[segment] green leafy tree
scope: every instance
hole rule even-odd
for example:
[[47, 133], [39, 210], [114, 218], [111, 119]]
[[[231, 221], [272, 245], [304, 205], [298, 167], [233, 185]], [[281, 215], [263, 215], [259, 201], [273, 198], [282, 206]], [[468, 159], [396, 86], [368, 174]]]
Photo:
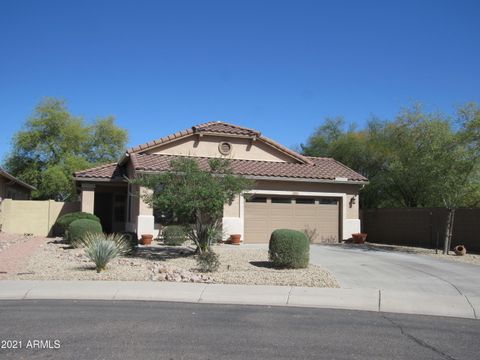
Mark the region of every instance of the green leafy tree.
[[445, 237], [445, 252], [450, 246], [455, 212], [456, 208], [466, 206], [478, 206], [480, 202], [479, 152], [480, 138], [480, 112], [477, 104], [467, 104], [459, 109], [455, 119], [440, 113], [426, 113], [420, 104], [402, 110], [394, 120], [388, 121], [371, 120], [364, 130], [346, 129], [344, 122], [327, 119], [324, 125], [318, 128], [302, 148], [306, 155], [333, 157], [369, 178], [370, 183], [361, 191], [361, 203], [362, 207], [444, 207], [449, 210], [447, 219]]
[[13, 148], [6, 160], [5, 167], [14, 175], [38, 188], [32, 194], [35, 199], [48, 199], [73, 200], [76, 196], [72, 173], [92, 166], [115, 160], [121, 155], [127, 141], [128, 136], [126, 130], [116, 127], [113, 118], [99, 119], [89, 126], [82, 118], [69, 113], [65, 101], [54, 98], [46, 98], [37, 106], [33, 115], [27, 120], [22, 129], [13, 137]]
[[207, 168], [201, 168], [195, 159], [184, 158], [171, 161], [171, 169], [163, 174], [147, 175], [133, 182], [152, 190], [142, 196], [144, 201], [154, 208], [169, 210], [174, 212], [180, 223], [189, 228], [189, 236], [197, 244], [197, 251], [201, 253], [209, 250], [213, 240], [218, 236], [219, 221], [222, 217], [224, 205], [231, 204], [236, 196], [249, 189], [252, 185], [248, 179], [233, 174], [228, 160], [220, 159], [210, 159]]

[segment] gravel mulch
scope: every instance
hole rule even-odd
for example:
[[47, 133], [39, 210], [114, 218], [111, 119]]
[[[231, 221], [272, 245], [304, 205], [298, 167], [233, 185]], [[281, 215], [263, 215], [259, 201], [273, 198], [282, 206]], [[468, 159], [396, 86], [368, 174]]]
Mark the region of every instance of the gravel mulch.
[[43, 247], [41, 251], [30, 259], [24, 275], [11, 275], [11, 279], [64, 280], [117, 280], [140, 281], [172, 281], [264, 285], [282, 285], [316, 287], [340, 287], [331, 273], [316, 265], [311, 265], [305, 269], [274, 269], [268, 261], [268, 251], [264, 249], [246, 249], [238, 246], [224, 245], [214, 246], [214, 251], [218, 254], [221, 265], [217, 272], [205, 274], [198, 271], [195, 259], [193, 255], [193, 247], [186, 246], [178, 247], [171, 247], [162, 245], [146, 246], [139, 246], [135, 255], [115, 259], [108, 265], [106, 271], [96, 273], [93, 263], [85, 256], [83, 249], [72, 249], [58, 239], [53, 239]]

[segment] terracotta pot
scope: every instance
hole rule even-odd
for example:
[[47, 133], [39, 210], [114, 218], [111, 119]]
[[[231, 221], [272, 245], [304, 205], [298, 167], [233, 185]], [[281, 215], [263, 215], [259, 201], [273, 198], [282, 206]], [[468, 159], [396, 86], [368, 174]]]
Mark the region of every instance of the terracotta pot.
[[365, 241], [367, 237], [367, 233], [356, 233], [352, 234], [353, 243], [359, 244], [363, 244]]
[[466, 254], [466, 249], [464, 245], [457, 245], [454, 249], [455, 254], [458, 256], [462, 256]]
[[151, 244], [153, 239], [153, 235], [151, 234], [142, 234], [141, 237], [141, 244], [144, 245], [149, 245]]
[[241, 234], [234, 234], [230, 235], [230, 242], [228, 243], [235, 245], [240, 245], [241, 238]]

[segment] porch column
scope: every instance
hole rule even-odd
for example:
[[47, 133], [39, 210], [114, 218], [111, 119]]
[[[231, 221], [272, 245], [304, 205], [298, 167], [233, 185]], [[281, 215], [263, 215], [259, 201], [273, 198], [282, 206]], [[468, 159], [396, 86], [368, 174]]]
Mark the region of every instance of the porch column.
[[81, 211], [84, 212], [93, 214], [94, 212], [94, 200], [95, 188], [95, 184], [83, 183], [82, 182], [81, 189]]
[[151, 190], [144, 187], [140, 187], [139, 192], [140, 195], [138, 199], [139, 201], [139, 209], [137, 221], [137, 233], [139, 237], [143, 234], [149, 234], [156, 235], [154, 227], [154, 223], [153, 208], [144, 202], [142, 195], [146, 194], [151, 193]]

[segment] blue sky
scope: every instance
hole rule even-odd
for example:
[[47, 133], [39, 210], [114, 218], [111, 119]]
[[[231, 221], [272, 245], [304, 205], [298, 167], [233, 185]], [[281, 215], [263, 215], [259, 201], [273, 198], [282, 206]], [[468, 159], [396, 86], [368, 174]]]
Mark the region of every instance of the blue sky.
[[480, 1], [301, 1], [207, 1], [40, 1], [4, 0], [0, 3], [0, 160], [9, 151], [11, 138], [44, 95], [66, 98], [72, 112], [89, 120], [114, 114], [119, 124], [130, 132], [130, 145], [136, 145], [206, 121], [221, 120], [258, 129], [264, 134], [288, 146], [294, 146], [304, 142], [325, 117], [342, 115], [349, 121], [361, 125], [373, 114], [383, 118], [392, 118], [401, 107], [416, 101], [424, 102], [429, 109], [452, 112], [456, 106], [469, 101], [480, 101]]

